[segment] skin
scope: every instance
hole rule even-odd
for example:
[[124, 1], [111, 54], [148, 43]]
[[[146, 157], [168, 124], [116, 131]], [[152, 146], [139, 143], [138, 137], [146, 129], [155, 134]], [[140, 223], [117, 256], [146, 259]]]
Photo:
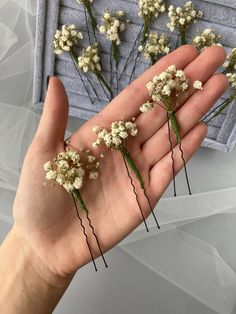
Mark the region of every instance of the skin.
[[[14, 226], [6, 238], [0, 250], [0, 277], [6, 284], [0, 286], [0, 312], [10, 314], [51, 313], [66, 290], [76, 271], [90, 261], [90, 255], [76, 213], [71, 195], [59, 186], [43, 185], [45, 175], [43, 164], [64, 150], [64, 137], [67, 124], [68, 110], [68, 102], [65, 90], [58, 78], [51, 77], [44, 109], [38, 129], [26, 155], [13, 208], [14, 218]], [[160, 107], [148, 113], [140, 114], [139, 108], [148, 98], [145, 84], [155, 76], [173, 64], [184, 70], [191, 83], [200, 79], [204, 84], [204, 90], [197, 91], [192, 88], [182, 98], [176, 113], [181, 129], [183, 148], [186, 160], [189, 160], [199, 147], [207, 133], [207, 127], [199, 121], [229, 86], [224, 75], [215, 73], [225, 60], [225, 53], [223, 48], [216, 46], [206, 49], [200, 56], [194, 47], [186, 45], [180, 48], [162, 59], [123, 91], [102, 111], [76, 131], [71, 138], [71, 145], [77, 149], [84, 147], [89, 148], [96, 137], [92, 130], [95, 125], [109, 127], [112, 121], [135, 117], [140, 133], [128, 143], [129, 150], [142, 174], [148, 194], [153, 205], [156, 204], [172, 180], [172, 168], [170, 148], [167, 138], [166, 112]], [[104, 252], [112, 248], [137, 227], [142, 221], [120, 153], [116, 151], [112, 152], [104, 150], [105, 154], [100, 175], [97, 181], [85, 183], [81, 193], [90, 212], [90, 216]], [[182, 169], [182, 162], [178, 147], [174, 147], [176, 173]], [[91, 246], [95, 255], [99, 255], [96, 243], [84, 219]], [[139, 196], [146, 218], [150, 213], [149, 207], [137, 185]], [[102, 149], [92, 151], [98, 156]], [[172, 133], [172, 142], [176, 144]]]

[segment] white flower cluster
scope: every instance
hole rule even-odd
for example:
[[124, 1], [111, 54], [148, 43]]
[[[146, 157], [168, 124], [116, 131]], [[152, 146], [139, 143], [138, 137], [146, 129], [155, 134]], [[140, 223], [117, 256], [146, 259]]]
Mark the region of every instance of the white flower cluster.
[[149, 94], [154, 102], [161, 102], [165, 104], [169, 102], [170, 98], [173, 94], [173, 92], [176, 97], [181, 92], [187, 91], [188, 87], [188, 80], [185, 75], [185, 73], [181, 70], [177, 70], [175, 65], [173, 65], [169, 67], [168, 66], [167, 70], [158, 75], [154, 77], [152, 81], [149, 82], [146, 86], [149, 92]]
[[235, 47], [227, 57], [225, 62], [223, 66], [226, 68], [229, 68], [231, 70], [236, 70], [236, 49]]
[[149, 101], [147, 101], [147, 102], [143, 104], [140, 108], [141, 113], [142, 112], [146, 112], [150, 111], [154, 109], [154, 103]]
[[221, 36], [215, 33], [212, 29], [208, 28], [199, 33], [193, 40], [193, 44], [196, 48], [201, 49], [205, 49], [203, 48], [209, 47], [213, 45], [218, 43], [221, 37]]
[[139, 51], [144, 53], [143, 54], [145, 59], [157, 60], [159, 56], [166, 55], [170, 52], [170, 48], [169, 39], [167, 35], [163, 34], [159, 35], [158, 33], [154, 32], [150, 32], [147, 39], [146, 44], [143, 46], [139, 46]]
[[108, 148], [119, 149], [123, 146], [124, 140], [128, 138], [129, 135], [133, 136], [137, 136], [138, 130], [136, 124], [132, 121], [124, 122], [126, 121], [120, 120], [122, 121], [117, 121], [113, 122], [111, 126], [111, 130], [109, 132], [107, 129], [96, 126], [92, 129], [97, 136], [97, 140], [93, 143], [93, 147], [96, 148], [100, 146], [100, 144], [105, 144]]
[[149, 17], [147, 18], [157, 17], [160, 15], [158, 14], [165, 12], [165, 4], [163, 0], [139, 0], [139, 16], [144, 18]]
[[201, 11], [197, 11], [192, 1], [188, 1], [183, 7], [179, 7], [175, 8], [172, 4], [168, 10], [168, 15], [170, 19], [170, 21], [167, 25], [167, 26], [170, 30], [172, 32], [176, 29], [180, 31], [181, 32], [186, 32], [186, 31], [192, 23], [195, 23], [197, 19], [198, 18], [202, 17], [203, 13]]
[[236, 74], [234, 73], [235, 74], [231, 73], [227, 73], [226, 75], [229, 81], [231, 87], [233, 88], [234, 92], [235, 94], [236, 92]]
[[77, 2], [85, 5], [92, 4], [93, 2], [93, 0], [76, 0]]
[[56, 31], [54, 38], [53, 44], [54, 48], [54, 53], [58, 55], [63, 53], [64, 52], [70, 52], [73, 47], [73, 46], [77, 44], [79, 39], [80, 40], [84, 38], [81, 32], [79, 32], [74, 24], [70, 25], [63, 25], [61, 29]]
[[111, 41], [116, 43], [116, 45], [120, 45], [121, 42], [120, 37], [120, 32], [124, 31], [126, 26], [124, 21], [120, 18], [124, 17], [125, 13], [122, 11], [110, 12], [109, 9], [106, 9], [102, 17], [102, 20], [103, 24], [99, 26], [99, 32], [106, 35], [107, 39]]
[[203, 90], [203, 83], [201, 81], [197, 80], [193, 83], [193, 85], [194, 89], [199, 90]]
[[83, 49], [82, 53], [78, 58], [78, 66], [86, 73], [90, 71], [94, 73], [101, 72], [101, 66], [99, 52], [99, 48], [97, 43], [96, 43], [92, 45], [87, 47], [88, 48]]
[[85, 164], [81, 160], [81, 155], [75, 151], [69, 150], [68, 151], [59, 153], [53, 160], [48, 162], [44, 164], [44, 169], [46, 172], [46, 179], [54, 182], [64, 187], [67, 191], [71, 193], [76, 189], [80, 189], [83, 184], [84, 177], [87, 171], [90, 179], [97, 179], [98, 175], [99, 175], [98, 170], [100, 164], [95, 157], [91, 155], [87, 155], [87, 160]]

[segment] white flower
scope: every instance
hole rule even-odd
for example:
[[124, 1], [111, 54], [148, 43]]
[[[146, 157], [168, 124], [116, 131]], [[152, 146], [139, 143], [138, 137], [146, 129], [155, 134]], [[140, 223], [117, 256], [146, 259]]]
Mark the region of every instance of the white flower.
[[148, 17], [149, 19], [154, 17], [158, 17], [160, 13], [166, 12], [165, 11], [165, 4], [163, 0], [139, 0], [139, 16], [140, 16], [144, 18]]
[[98, 176], [98, 169], [100, 164], [94, 156], [88, 155], [89, 151], [82, 151], [82, 153], [86, 154], [85, 163], [78, 162], [82, 159], [81, 158], [80, 154], [74, 151], [67, 150], [69, 151], [59, 153], [56, 158], [49, 162], [45, 163], [44, 168], [46, 172], [46, 178], [47, 180], [55, 182], [60, 185], [64, 187], [68, 192], [72, 193], [75, 189], [79, 189], [82, 187], [85, 175], [87, 174], [90, 179], [91, 172], [97, 173], [93, 177], [95, 180]]
[[87, 47], [88, 48], [83, 49], [82, 53], [78, 58], [78, 66], [86, 73], [90, 71], [96, 74], [96, 73], [101, 72], [101, 68], [99, 52], [99, 48], [97, 43], [96, 43], [92, 45]]
[[71, 25], [63, 25], [61, 29], [56, 31], [54, 38], [53, 44], [54, 48], [54, 53], [59, 55], [63, 53], [64, 52], [70, 52], [75, 45], [77, 45], [79, 40], [83, 39], [83, 37], [82, 33], [77, 30], [75, 25], [73, 24]]
[[212, 29], [208, 28], [199, 33], [193, 40], [193, 44], [196, 48], [201, 49], [205, 49], [203, 48], [209, 47], [213, 45], [218, 43], [221, 37], [222, 36], [217, 35]]
[[233, 92], [235, 95], [236, 93], [236, 74], [234, 73], [235, 74], [231, 73], [227, 73], [226, 75], [229, 81], [231, 88], [232, 86]]
[[203, 85], [201, 81], [197, 80], [193, 83], [194, 90], [195, 89], [199, 90], [203, 90]]
[[148, 109], [153, 107], [153, 102], [158, 102], [162, 102], [165, 106], [169, 106], [173, 101], [171, 96], [178, 97], [179, 93], [188, 90], [188, 80], [185, 75], [185, 73], [181, 70], [177, 70], [175, 65], [173, 65], [169, 67], [168, 66], [167, 70], [154, 77], [152, 81], [149, 82], [146, 86], [152, 99], [152, 103], [146, 103], [141, 107], [144, 111], [147, 106], [147, 110]]
[[99, 173], [97, 172], [91, 171], [89, 174], [89, 179], [94, 180], [98, 178]]
[[107, 39], [111, 41], [116, 43], [116, 45], [120, 45], [121, 41], [120, 38], [120, 33], [124, 31], [126, 26], [124, 21], [120, 18], [125, 15], [123, 11], [110, 12], [109, 9], [106, 9], [102, 17], [102, 22], [103, 24], [98, 27], [100, 33], [106, 35]]
[[145, 59], [150, 59], [154, 62], [153, 63], [157, 61], [158, 57], [164, 55], [168, 54], [170, 51], [170, 46], [168, 36], [163, 34], [159, 35], [158, 33], [154, 32], [150, 32], [144, 47], [143, 46], [139, 46], [139, 51], [144, 53], [143, 54]]
[[140, 107], [140, 111], [142, 112], [145, 112], [153, 110], [154, 106], [153, 102], [149, 102], [149, 101], [145, 103]]
[[236, 48], [235, 48], [233, 49], [232, 50], [230, 54], [228, 54], [228, 55], [225, 62], [223, 66], [231, 71], [234, 70], [236, 70]]
[[201, 11], [197, 11], [192, 1], [188, 1], [183, 7], [179, 7], [175, 8], [172, 4], [168, 10], [168, 14], [170, 21], [167, 25], [167, 26], [170, 30], [172, 32], [176, 29], [180, 32], [186, 33], [187, 30], [192, 23], [195, 23], [198, 18], [202, 17], [203, 13]]
[[123, 148], [124, 140], [128, 138], [129, 134], [131, 136], [136, 136], [138, 132], [137, 126], [134, 122], [130, 121], [124, 122], [126, 121], [122, 120], [120, 121], [116, 121], [112, 123], [110, 132], [104, 128], [100, 128], [100, 131], [97, 133], [95, 132], [97, 136], [97, 140], [93, 143], [93, 147], [95, 148], [99, 147], [99, 145], [103, 143], [108, 147], [106, 148], [120, 149], [122, 146]]

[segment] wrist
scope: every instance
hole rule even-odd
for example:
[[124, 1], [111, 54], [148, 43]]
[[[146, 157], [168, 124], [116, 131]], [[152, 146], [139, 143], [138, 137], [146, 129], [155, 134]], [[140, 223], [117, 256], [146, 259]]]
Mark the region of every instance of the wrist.
[[67, 288], [72, 278], [62, 278], [56, 274], [53, 274], [38, 258], [36, 252], [33, 252], [17, 232], [14, 226], [0, 248], [0, 276], [5, 285], [0, 286], [0, 293], [1, 297], [0, 306], [0, 312], [12, 314], [14, 313], [25, 314], [34, 312], [35, 313], [51, 313]]

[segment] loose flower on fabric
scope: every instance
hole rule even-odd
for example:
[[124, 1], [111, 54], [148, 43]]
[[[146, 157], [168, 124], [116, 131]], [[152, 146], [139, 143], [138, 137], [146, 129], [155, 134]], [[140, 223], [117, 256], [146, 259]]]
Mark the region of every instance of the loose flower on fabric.
[[178, 30], [180, 34], [181, 38], [181, 43], [182, 45], [186, 43], [186, 35], [187, 31], [192, 24], [196, 23], [197, 19], [202, 17], [203, 13], [195, 8], [195, 6], [192, 1], [188, 1], [183, 7], [176, 7], [176, 8], [172, 5], [169, 7], [168, 11], [168, 15], [170, 20], [167, 26], [170, 30], [172, 33], [176, 30]]
[[154, 32], [150, 32], [148, 36], [147, 40], [144, 46], [140, 45], [139, 47], [139, 51], [142, 52], [145, 59], [150, 59], [153, 65], [154, 64], [155, 64], [160, 57], [164, 55], [167, 55], [170, 51], [170, 45], [168, 36], [164, 34], [159, 35], [158, 33]]
[[83, 40], [83, 36], [82, 33], [78, 31], [76, 26], [73, 24], [71, 25], [63, 25], [61, 29], [57, 30], [55, 34], [53, 43], [54, 49], [54, 53], [58, 55], [62, 54], [64, 52], [68, 52], [72, 51], [73, 47], [78, 44], [79, 40]]
[[193, 40], [193, 44], [197, 49], [201, 50], [207, 47], [209, 47], [215, 44], [218, 44], [220, 39], [221, 39], [221, 36], [215, 33], [212, 29], [208, 28], [199, 33]]
[[224, 72], [225, 74], [233, 71], [236, 70], [236, 48], [233, 48], [231, 52], [228, 54], [225, 62], [223, 66], [224, 66], [225, 70]]

